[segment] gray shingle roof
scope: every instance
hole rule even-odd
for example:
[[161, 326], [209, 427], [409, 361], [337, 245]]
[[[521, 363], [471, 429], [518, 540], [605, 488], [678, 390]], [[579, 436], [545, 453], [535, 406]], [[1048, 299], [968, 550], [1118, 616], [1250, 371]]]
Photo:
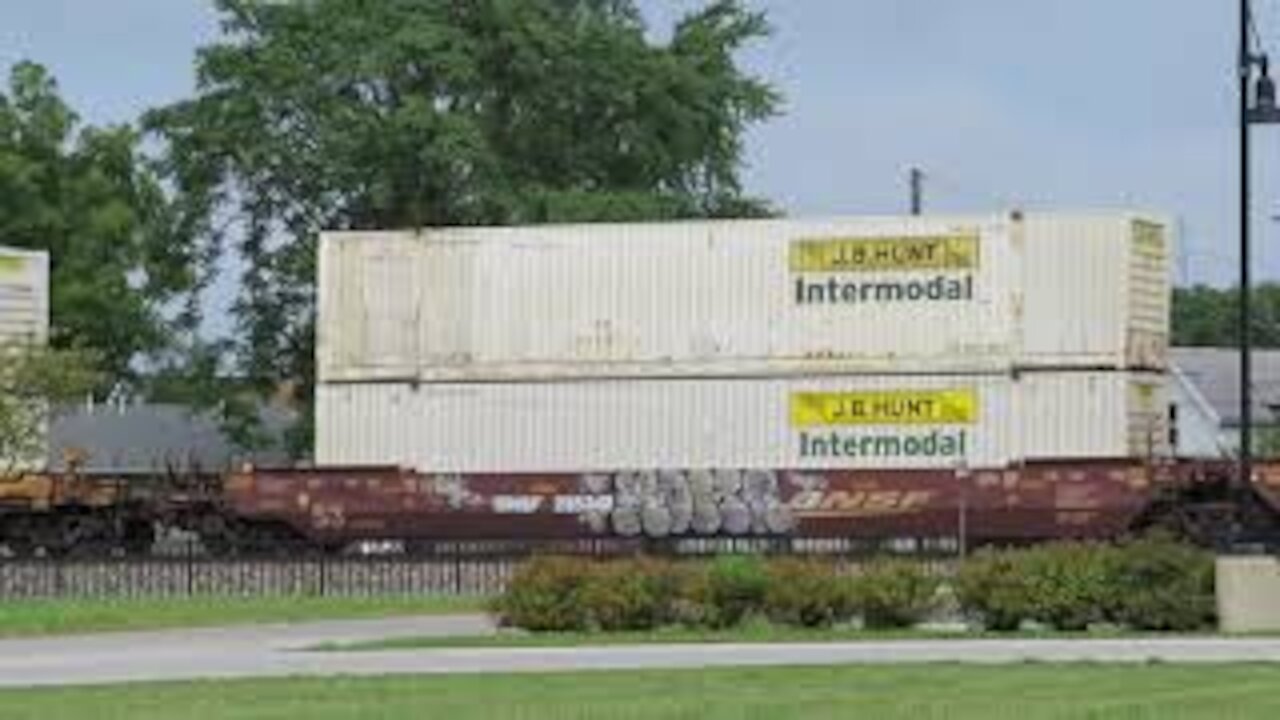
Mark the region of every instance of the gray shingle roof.
[[[1240, 380], [1239, 375], [1239, 350], [1235, 348], [1180, 348], [1171, 349], [1171, 358], [1174, 364], [1196, 388], [1218, 415], [1222, 424], [1229, 427], [1239, 425]], [[1256, 350], [1251, 353], [1252, 360], [1253, 414], [1256, 422], [1269, 424], [1280, 422], [1280, 350]]]
[[[135, 472], [167, 469], [188, 469], [223, 470], [247, 461], [265, 465], [287, 464], [287, 455], [277, 447], [265, 451], [247, 452], [237, 448], [219, 429], [216, 418], [208, 414], [198, 414], [180, 405], [133, 404], [121, 406], [109, 405], [69, 408], [57, 414], [49, 428], [49, 463], [56, 471], [65, 468], [65, 450], [80, 450], [87, 452], [86, 469], [97, 471]], [[263, 424], [275, 437], [290, 424], [291, 418], [280, 411], [269, 409], [263, 411]]]

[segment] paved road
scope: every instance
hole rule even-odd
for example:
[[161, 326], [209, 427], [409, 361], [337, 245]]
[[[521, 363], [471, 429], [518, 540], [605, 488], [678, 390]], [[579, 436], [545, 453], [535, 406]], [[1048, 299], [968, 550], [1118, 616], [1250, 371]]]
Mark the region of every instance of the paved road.
[[352, 653], [306, 653], [300, 649], [327, 641], [345, 642], [406, 635], [473, 634], [491, 629], [484, 617], [470, 616], [259, 627], [254, 629], [200, 630], [0, 642], [0, 686], [13, 687], [64, 684], [94, 684], [154, 680], [321, 675], [422, 674], [567, 670], [877, 663], [964, 662], [989, 664], [1036, 661], [1144, 662], [1153, 659], [1171, 662], [1217, 663], [1251, 661], [1280, 662], [1280, 639], [1177, 638], [1132, 640], [929, 640], [825, 644], [727, 645], [669, 645], [581, 648], [458, 649]]

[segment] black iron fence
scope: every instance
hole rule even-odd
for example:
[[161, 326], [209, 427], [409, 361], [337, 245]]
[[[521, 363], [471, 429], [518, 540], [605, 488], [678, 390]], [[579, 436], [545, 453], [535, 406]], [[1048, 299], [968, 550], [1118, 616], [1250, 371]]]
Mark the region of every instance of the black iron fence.
[[787, 540], [783, 542], [742, 539], [664, 544], [597, 541], [566, 543], [533, 543], [526, 541], [448, 543], [412, 550], [372, 547], [359, 554], [329, 556], [216, 558], [203, 554], [195, 547], [168, 548], [164, 554], [129, 558], [0, 558], [0, 600], [52, 598], [170, 598], [212, 596], [285, 596], [348, 597], [402, 595], [484, 596], [500, 593], [521, 563], [537, 553], [561, 553], [603, 558], [642, 553], [693, 558], [732, 553], [818, 555], [829, 559], [850, 573], [870, 559], [888, 554], [913, 557], [931, 572], [947, 575], [954, 568], [957, 556], [943, 547], [922, 546], [889, 548], [845, 540]]
[[208, 596], [308, 595], [313, 596], [457, 595], [486, 595], [501, 591], [519, 561], [515, 558], [456, 558], [370, 558], [264, 559], [156, 558], [89, 560], [32, 560], [0, 562], [0, 599], [69, 598], [163, 598]]

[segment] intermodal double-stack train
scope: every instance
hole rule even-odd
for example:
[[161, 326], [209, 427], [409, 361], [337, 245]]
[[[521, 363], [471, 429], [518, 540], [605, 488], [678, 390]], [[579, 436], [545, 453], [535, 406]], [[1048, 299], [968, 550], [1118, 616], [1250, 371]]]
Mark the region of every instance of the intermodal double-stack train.
[[[0, 542], [10, 554], [146, 554], [161, 531], [185, 531], [211, 554], [341, 552], [375, 543], [412, 552], [442, 542], [614, 538], [636, 543], [672, 543], [703, 538], [910, 540], [974, 545], [1066, 538], [1112, 538], [1162, 525], [1202, 543], [1271, 542], [1280, 534], [1280, 463], [1260, 462], [1248, 481], [1237, 481], [1234, 463], [1179, 451], [1172, 423], [1169, 360], [1171, 222], [1133, 213], [1065, 215], [1013, 213], [984, 216], [751, 220], [324, 233], [319, 248], [314, 465], [124, 475], [30, 472], [0, 481]], [[29, 289], [41, 287], [35, 262], [26, 262]], [[32, 327], [44, 326], [39, 303], [30, 301]]]

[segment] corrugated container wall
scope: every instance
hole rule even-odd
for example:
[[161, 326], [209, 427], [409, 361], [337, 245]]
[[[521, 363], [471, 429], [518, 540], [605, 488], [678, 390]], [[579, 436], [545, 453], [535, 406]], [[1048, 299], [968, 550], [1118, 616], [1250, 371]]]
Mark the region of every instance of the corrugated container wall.
[[1167, 454], [1166, 388], [1161, 375], [1114, 372], [1035, 372], [1020, 375], [834, 376], [818, 378], [742, 378], [407, 384], [398, 383], [328, 384], [317, 388], [317, 462], [323, 465], [398, 464], [431, 473], [578, 472], [663, 469], [907, 468], [1001, 467], [1033, 459], [1138, 457]]
[[[30, 343], [41, 344], [47, 341], [49, 330], [49, 264], [47, 254], [0, 247], [0, 362], [4, 361], [4, 354], [15, 352], [14, 345]], [[30, 457], [8, 458], [0, 456], [0, 472], [40, 469], [45, 465], [45, 451], [38, 448]], [[46, 422], [42, 431], [47, 432]]]
[[1022, 333], [1020, 362], [1024, 367], [1047, 367], [1112, 366], [1109, 356], [1131, 368], [1167, 370], [1170, 333], [1172, 247], [1165, 222], [1140, 217], [1114, 218], [1103, 216], [1029, 215], [1019, 230], [1023, 235], [1022, 267], [1019, 293], [1025, 318], [1018, 326]]
[[42, 343], [47, 339], [49, 322], [49, 274], [47, 254], [0, 247], [0, 344], [31, 341]]
[[688, 377], [865, 372], [1005, 372], [1017, 368], [1164, 369], [1168, 334], [1169, 246], [1165, 223], [1133, 214], [715, 221], [336, 233], [322, 236], [317, 360], [319, 382], [524, 380], [581, 377]]

